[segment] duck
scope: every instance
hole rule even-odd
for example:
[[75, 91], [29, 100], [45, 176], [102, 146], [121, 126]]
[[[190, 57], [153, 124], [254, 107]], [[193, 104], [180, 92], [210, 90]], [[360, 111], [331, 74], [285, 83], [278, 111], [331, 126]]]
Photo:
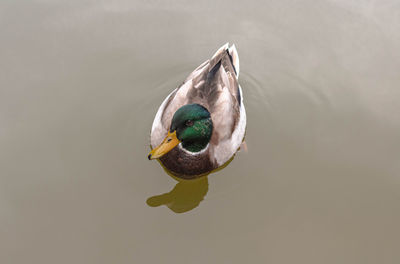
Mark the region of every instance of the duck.
[[226, 166], [233, 158], [244, 140], [246, 129], [246, 113], [243, 101], [243, 94], [242, 89], [238, 82], [240, 68], [238, 52], [234, 44], [230, 46], [228, 42], [216, 51], [214, 55], [199, 66], [186, 78], [182, 84], [175, 89], [167, 96], [158, 109], [151, 128], [150, 142], [151, 150], [148, 156], [149, 160], [157, 159], [167, 171], [177, 177], [184, 179], [193, 179], [201, 177]]

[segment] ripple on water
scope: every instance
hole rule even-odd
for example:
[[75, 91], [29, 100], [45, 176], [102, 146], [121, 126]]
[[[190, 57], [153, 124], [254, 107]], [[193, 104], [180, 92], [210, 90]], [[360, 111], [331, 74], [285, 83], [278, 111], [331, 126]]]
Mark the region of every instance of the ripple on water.
[[239, 82], [242, 88], [243, 92], [245, 106], [247, 111], [251, 108], [266, 108], [271, 107], [268, 100], [269, 96], [267, 87], [262, 85], [260, 81], [253, 75], [247, 72], [241, 72], [239, 78]]

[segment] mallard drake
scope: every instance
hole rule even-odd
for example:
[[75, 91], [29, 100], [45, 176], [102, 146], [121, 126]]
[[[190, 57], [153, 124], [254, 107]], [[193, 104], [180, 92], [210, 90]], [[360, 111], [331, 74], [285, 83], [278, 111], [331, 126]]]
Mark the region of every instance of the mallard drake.
[[242, 89], [238, 83], [239, 69], [239, 59], [237, 51], [233, 44], [230, 48], [228, 43], [223, 46], [208, 60], [203, 63], [190, 74], [183, 83], [169, 94], [158, 109], [152, 126], [150, 143], [152, 149], [148, 155], [148, 159], [158, 159], [166, 169], [178, 177], [187, 179], [195, 178], [208, 173], [222, 166], [232, 159], [243, 141], [246, 127], [246, 114], [243, 99]]

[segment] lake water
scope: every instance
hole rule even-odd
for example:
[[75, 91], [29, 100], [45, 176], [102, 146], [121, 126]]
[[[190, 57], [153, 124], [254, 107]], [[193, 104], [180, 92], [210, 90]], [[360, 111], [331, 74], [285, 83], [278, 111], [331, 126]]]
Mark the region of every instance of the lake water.
[[[105, 263], [260, 263], [351, 264], [400, 263], [400, 228], [400, 3], [396, 1], [241, 1], [196, 1], [189, 5], [186, 1], [66, 1], [1, 1], [0, 7], [0, 263]], [[156, 161], [148, 161], [150, 129], [155, 114], [163, 99], [194, 69], [228, 41], [236, 44], [240, 57], [241, 79], [248, 119], [246, 138], [248, 152], [240, 151], [226, 168], [197, 181], [179, 182], [168, 175]]]

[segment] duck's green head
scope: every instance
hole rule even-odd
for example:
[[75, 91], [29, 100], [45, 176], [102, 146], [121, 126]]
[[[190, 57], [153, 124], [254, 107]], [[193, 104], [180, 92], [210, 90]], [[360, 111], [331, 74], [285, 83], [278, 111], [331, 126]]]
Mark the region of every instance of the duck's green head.
[[172, 119], [170, 129], [167, 136], [160, 145], [153, 149], [149, 154], [148, 158], [151, 159], [159, 158], [167, 153], [180, 143], [182, 143], [182, 147], [191, 152], [198, 152], [204, 149], [210, 141], [213, 129], [213, 125], [209, 111], [204, 107], [198, 104], [189, 104], [183, 106], [176, 111]]

